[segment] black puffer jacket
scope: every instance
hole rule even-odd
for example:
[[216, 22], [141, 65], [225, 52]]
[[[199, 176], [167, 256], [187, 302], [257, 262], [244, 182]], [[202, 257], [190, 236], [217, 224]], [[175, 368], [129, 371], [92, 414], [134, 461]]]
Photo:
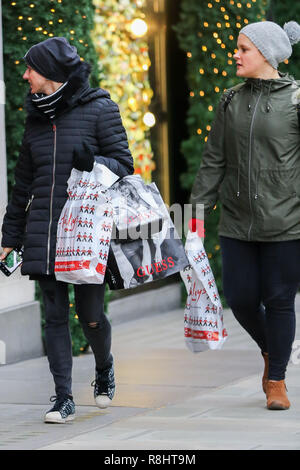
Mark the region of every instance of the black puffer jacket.
[[[21, 149], [15, 172], [15, 184], [11, 200], [8, 205], [2, 228], [2, 247], [16, 247], [24, 245], [24, 261], [22, 267], [22, 274], [37, 275], [53, 275], [54, 269], [57, 224], [62, 209], [67, 199], [67, 183], [73, 164], [73, 150], [85, 141], [93, 148], [96, 161], [104, 164], [120, 177], [133, 173], [133, 160], [129, 150], [126, 134], [120, 116], [117, 104], [112, 101], [108, 92], [100, 88], [90, 88], [88, 81], [90, 67], [83, 62], [78, 71], [70, 77], [59, 105], [56, 109], [56, 116], [54, 124], [34, 106], [29, 95], [26, 104], [28, 115]], [[30, 208], [26, 214], [26, 207], [31, 197], [33, 198]]]

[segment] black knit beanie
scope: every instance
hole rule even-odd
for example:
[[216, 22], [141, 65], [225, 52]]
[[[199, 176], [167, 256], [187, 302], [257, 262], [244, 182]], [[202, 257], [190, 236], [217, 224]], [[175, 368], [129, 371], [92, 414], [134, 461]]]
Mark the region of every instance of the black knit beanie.
[[62, 37], [53, 37], [39, 43], [30, 48], [23, 58], [28, 65], [41, 75], [46, 78], [56, 82], [61, 82], [63, 83], [67, 81], [70, 74], [78, 67], [81, 62], [79, 55], [78, 56], [76, 47], [70, 45], [66, 38]]

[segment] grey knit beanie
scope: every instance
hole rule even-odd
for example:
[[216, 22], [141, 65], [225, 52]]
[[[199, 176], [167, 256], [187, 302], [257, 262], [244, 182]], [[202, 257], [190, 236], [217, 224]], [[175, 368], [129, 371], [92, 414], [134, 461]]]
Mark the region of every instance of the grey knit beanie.
[[294, 21], [287, 22], [282, 29], [277, 23], [269, 21], [263, 21], [261, 22], [251, 23], [241, 29], [239, 33], [247, 36], [271, 65], [275, 69], [277, 69], [279, 63], [282, 62], [290, 57], [292, 53], [292, 45], [300, 41], [300, 25]]

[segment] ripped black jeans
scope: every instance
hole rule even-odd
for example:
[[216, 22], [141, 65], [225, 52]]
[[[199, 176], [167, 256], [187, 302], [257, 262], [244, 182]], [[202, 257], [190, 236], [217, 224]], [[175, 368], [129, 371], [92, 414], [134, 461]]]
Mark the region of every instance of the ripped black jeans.
[[[55, 390], [57, 395], [64, 394], [72, 395], [72, 341], [69, 326], [69, 305], [68, 284], [49, 278], [50, 279], [40, 280], [39, 283], [43, 296], [45, 311], [45, 335], [46, 351], [48, 358], [50, 370], [53, 376], [55, 384]], [[111, 366], [113, 362], [113, 358], [111, 352], [111, 326], [104, 312], [104, 302], [105, 284], [100, 285], [88, 284], [83, 284], [79, 285], [74, 285], [76, 312], [87, 340], [90, 345], [95, 357], [96, 368], [99, 372]]]

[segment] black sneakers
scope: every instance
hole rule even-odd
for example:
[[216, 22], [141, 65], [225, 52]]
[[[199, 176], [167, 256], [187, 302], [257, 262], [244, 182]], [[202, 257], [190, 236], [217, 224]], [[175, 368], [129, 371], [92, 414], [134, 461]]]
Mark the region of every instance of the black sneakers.
[[59, 396], [52, 396], [50, 399], [51, 402], [55, 402], [54, 406], [46, 413], [44, 420], [45, 423], [65, 423], [74, 419], [75, 417], [75, 405], [72, 396], [68, 395], [61, 395]]
[[96, 371], [96, 378], [91, 384], [94, 388], [94, 396], [96, 405], [100, 408], [107, 408], [111, 403], [114, 396], [115, 390], [114, 369], [113, 365], [110, 367], [100, 372]]

